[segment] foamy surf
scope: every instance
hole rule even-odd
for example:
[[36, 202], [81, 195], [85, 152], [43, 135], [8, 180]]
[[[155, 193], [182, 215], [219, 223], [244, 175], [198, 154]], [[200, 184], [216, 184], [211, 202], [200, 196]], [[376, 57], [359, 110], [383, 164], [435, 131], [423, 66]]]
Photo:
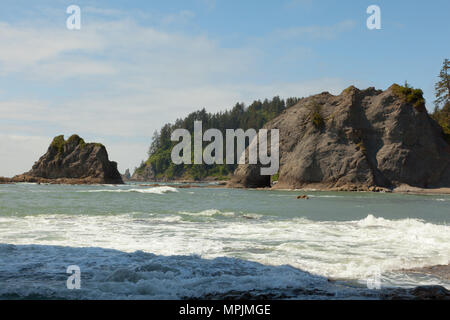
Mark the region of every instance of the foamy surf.
[[177, 212], [182, 215], [195, 216], [200, 216], [208, 217], [219, 216], [232, 217], [236, 215], [234, 212], [222, 212], [219, 210], [213, 209], [209, 209], [211, 210], [206, 210], [198, 212], [185, 212], [183, 211]]
[[[289, 294], [293, 297], [310, 299], [315, 298], [336, 299], [362, 296], [376, 298], [375, 294], [366, 289], [348, 288], [331, 283], [324, 277], [316, 276], [289, 266], [272, 266], [231, 258], [204, 259], [198, 256], [162, 256], [140, 251], [131, 253], [99, 248], [77, 248], [33, 245], [29, 246], [0, 245], [0, 280], [2, 284], [0, 288], [0, 298], [7, 298], [11, 296], [26, 298], [38, 296], [50, 299], [182, 299], [203, 298], [209, 296], [224, 296], [231, 292], [247, 292], [271, 294]], [[68, 265], [79, 265], [83, 279], [81, 290], [67, 290], [64, 272]], [[21, 269], [21, 277], [16, 277], [16, 269]], [[7, 254], [9, 261], [4, 261]]]
[[78, 191], [80, 192], [99, 193], [103, 192], [120, 193], [133, 193], [156, 194], [175, 193], [179, 192], [177, 188], [166, 186], [161, 186], [159, 187], [155, 187], [143, 189], [135, 189], [137, 188], [129, 189], [108, 189], [96, 190]]
[[[449, 282], [439, 278], [407, 274], [399, 270], [450, 263], [450, 227], [448, 223], [448, 202], [422, 200], [447, 199], [446, 195], [434, 197], [394, 195], [307, 192], [316, 197], [310, 201], [298, 201], [294, 192], [221, 189], [196, 189], [193, 196], [188, 191], [166, 186], [152, 188], [129, 185], [112, 187], [11, 185], [0, 190], [7, 190], [8, 196], [2, 196], [2, 208], [0, 214], [0, 242], [12, 245], [0, 248], [0, 277], [7, 275], [7, 289], [17, 290], [22, 293], [53, 294], [61, 283], [52, 280], [45, 284], [43, 279], [52, 279], [65, 272], [59, 269], [68, 262], [84, 264], [86, 280], [93, 281], [81, 296], [88, 298], [172, 298], [213, 296], [218, 297], [229, 290], [250, 288], [257, 279], [267, 279], [264, 285], [256, 286], [263, 293], [291, 290], [282, 285], [289, 282], [291, 276], [297, 279], [296, 286], [306, 286], [308, 294], [314, 295], [310, 288], [320, 288], [321, 279], [336, 279], [364, 286], [374, 273], [380, 274], [381, 286], [415, 286], [425, 284], [438, 284], [450, 288]], [[169, 268], [166, 275], [159, 275], [170, 289], [165, 290], [162, 286], [151, 289], [156, 280], [141, 270], [148, 269], [152, 255], [168, 258], [160, 261], [160, 268]], [[179, 265], [173, 273], [186, 275], [185, 281], [172, 273], [173, 283], [169, 276], [173, 263], [171, 259], [178, 256], [185, 257], [178, 260]], [[161, 194], [175, 192], [174, 196], [133, 196], [136, 192]], [[250, 266], [257, 276], [246, 282], [245, 266]], [[342, 290], [333, 285], [322, 290], [341, 294]], [[310, 287], [303, 282], [307, 274], [311, 275], [313, 280]], [[229, 275], [232, 279], [222, 288], [219, 283]], [[198, 276], [210, 273], [217, 275], [217, 280]], [[89, 265], [82, 262], [85, 253], [89, 255]], [[190, 264], [187, 258], [193, 255], [199, 259]], [[89, 267], [101, 264], [107, 270], [95, 269]], [[204, 290], [196, 287], [196, 283], [204, 283]], [[111, 192], [120, 192], [121, 196], [111, 196]], [[73, 248], [92, 248], [82, 252]], [[293, 269], [293, 273], [283, 267], [288, 265]], [[97, 192], [95, 196], [88, 196], [90, 191]], [[147, 257], [138, 263], [140, 255]], [[111, 248], [117, 254], [102, 248]], [[49, 193], [29, 192], [41, 190]], [[238, 287], [241, 282], [249, 286]], [[37, 283], [31, 289], [29, 283]]]

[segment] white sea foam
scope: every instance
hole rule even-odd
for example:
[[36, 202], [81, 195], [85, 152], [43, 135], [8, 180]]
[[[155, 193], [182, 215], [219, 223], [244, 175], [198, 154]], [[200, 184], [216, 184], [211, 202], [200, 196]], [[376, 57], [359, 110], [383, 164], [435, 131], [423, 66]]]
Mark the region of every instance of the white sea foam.
[[[341, 287], [328, 282], [326, 278], [312, 275], [289, 266], [267, 266], [262, 264], [230, 258], [204, 259], [198, 256], [173, 256], [169, 257], [142, 252], [126, 253], [120, 251], [97, 248], [75, 248], [48, 246], [22, 246], [0, 245], [0, 280], [3, 284], [0, 288], [0, 295], [18, 295], [26, 298], [37, 294], [50, 298], [81, 299], [174, 299], [204, 297], [208, 294], [219, 295], [232, 291], [274, 293], [301, 288], [306, 298], [320, 295], [319, 291], [328, 295], [321, 298], [350, 298], [368, 290]], [[61, 271], [73, 264], [80, 266], [82, 281], [81, 290], [70, 291], [66, 289], [66, 277]], [[22, 270], [20, 277], [15, 277], [18, 269]], [[26, 285], [21, 281], [26, 281]]]
[[159, 186], [161, 187], [156, 187], [141, 189], [135, 189], [137, 188], [129, 189], [107, 189], [97, 190], [77, 191], [80, 192], [99, 193], [103, 192], [120, 193], [128, 193], [133, 192], [137, 193], [156, 194], [175, 193], [179, 192], [178, 189], [172, 187], [166, 186]]
[[343, 196], [333, 195], [314, 195], [308, 194], [308, 197], [315, 198], [343, 198]]
[[185, 212], [183, 211], [177, 212], [182, 215], [197, 216], [204, 216], [208, 217], [217, 216], [229, 216], [227, 217], [235, 216], [235, 213], [233, 212], [222, 212], [219, 210], [213, 209], [209, 209], [211, 210], [206, 210], [199, 212]]
[[[19, 217], [0, 217], [0, 243], [56, 245], [76, 247], [106, 247], [128, 252], [139, 250], [166, 256], [197, 254], [204, 258], [237, 257], [269, 265], [289, 265], [321, 276], [335, 278], [364, 279], [375, 266], [382, 272], [393, 272], [397, 270], [429, 265], [446, 264], [450, 263], [450, 226], [433, 224], [415, 219], [392, 220], [376, 217], [371, 215], [362, 220], [342, 222], [328, 221], [317, 222], [302, 218], [285, 220], [263, 219], [242, 219], [244, 215], [212, 209], [198, 212], [181, 212], [169, 215], [156, 214], [144, 215], [129, 214], [105, 216], [86, 216], [46, 215]], [[208, 217], [208, 224], [199, 220], [186, 220], [181, 217], [195, 216]], [[231, 219], [212, 219], [216, 216], [226, 216]], [[396, 280], [400, 286], [402, 278], [396, 276]]]

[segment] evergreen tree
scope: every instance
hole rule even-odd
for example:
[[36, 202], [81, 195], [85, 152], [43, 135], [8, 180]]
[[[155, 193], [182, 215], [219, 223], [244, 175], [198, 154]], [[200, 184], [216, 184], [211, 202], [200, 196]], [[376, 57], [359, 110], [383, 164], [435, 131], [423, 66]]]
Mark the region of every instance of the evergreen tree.
[[435, 86], [436, 93], [435, 108], [434, 112], [431, 116], [442, 126], [444, 134], [444, 138], [450, 143], [450, 74], [449, 76], [450, 63], [449, 59], [445, 59], [442, 68], [440, 72], [439, 79]]
[[445, 59], [443, 63], [443, 66], [440, 72], [439, 79], [440, 79], [436, 84], [435, 86], [436, 94], [435, 93], [436, 98], [435, 103], [437, 107], [444, 106], [450, 102], [450, 77], [449, 73], [450, 67], [450, 63], [449, 59]]
[[285, 101], [276, 96], [272, 100], [266, 99], [262, 102], [259, 100], [253, 102], [248, 108], [242, 103], [238, 103], [230, 110], [213, 114], [207, 112], [205, 108], [191, 113], [183, 119], [177, 119], [174, 124], [165, 124], [160, 130], [153, 133], [151, 144], [148, 151], [149, 158], [146, 162], [142, 162], [136, 171], [143, 172], [146, 166], [150, 166], [158, 178], [165, 178], [170, 179], [185, 176], [189, 176], [194, 179], [202, 179], [208, 176], [214, 176], [223, 178], [235, 170], [236, 165], [180, 165], [176, 166], [171, 161], [171, 150], [177, 142], [172, 142], [170, 138], [173, 131], [179, 128], [187, 129], [192, 135], [194, 130], [194, 121], [201, 121], [203, 125], [203, 131], [213, 128], [219, 129], [225, 137], [226, 129], [236, 129], [240, 128], [244, 130], [251, 128], [258, 130], [262, 128], [267, 122], [273, 119], [283, 112], [286, 108], [294, 105], [301, 99], [295, 98], [290, 98]]

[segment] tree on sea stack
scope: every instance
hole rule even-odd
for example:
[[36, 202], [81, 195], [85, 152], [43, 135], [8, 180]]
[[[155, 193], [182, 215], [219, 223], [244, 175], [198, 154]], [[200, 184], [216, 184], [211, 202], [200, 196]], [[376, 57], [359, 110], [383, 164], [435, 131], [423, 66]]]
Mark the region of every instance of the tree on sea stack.
[[439, 78], [440, 80], [436, 83], [435, 87], [436, 93], [436, 101], [435, 99], [436, 108], [441, 108], [439, 107], [444, 106], [450, 103], [450, 77], [449, 73], [450, 67], [450, 61], [449, 59], [445, 59], [443, 63], [443, 66], [440, 72]]
[[439, 77], [440, 81], [435, 84], [436, 93], [435, 108], [434, 112], [432, 116], [441, 126], [443, 130], [445, 139], [450, 145], [450, 74], [449, 76], [450, 63], [449, 59], [445, 59]]
[[15, 176], [12, 180], [15, 182], [31, 182], [48, 183], [71, 184], [123, 184], [123, 180], [117, 168], [117, 163], [109, 160], [108, 154], [105, 146], [100, 143], [87, 143], [77, 135], [75, 134], [65, 140], [63, 135], [56, 136], [51, 143], [47, 151], [33, 166], [31, 170], [21, 175]]

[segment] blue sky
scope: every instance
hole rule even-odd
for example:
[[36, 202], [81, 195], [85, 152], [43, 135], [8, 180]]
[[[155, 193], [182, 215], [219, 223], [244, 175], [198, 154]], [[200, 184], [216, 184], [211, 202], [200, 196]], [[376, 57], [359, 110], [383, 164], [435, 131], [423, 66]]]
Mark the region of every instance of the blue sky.
[[[78, 133], [88, 141], [100, 141], [107, 146], [111, 159], [119, 162], [119, 169], [134, 168], [145, 156], [152, 132], [166, 123], [202, 107], [212, 112], [228, 108], [240, 101], [248, 103], [255, 99], [271, 98], [275, 95], [300, 97], [327, 91], [335, 94], [352, 84], [362, 88], [373, 86], [384, 90], [394, 82], [403, 83], [406, 79], [412, 86], [424, 89], [428, 109], [433, 110], [433, 88], [443, 60], [450, 57], [449, 24], [450, 1], [445, 0], [423, 1], [341, 1], [286, 0], [282, 1], [231, 0], [103, 1], [31, 1], [18, 0], [0, 4], [0, 176], [10, 176], [27, 171], [38, 157], [43, 154], [54, 135]], [[66, 30], [66, 8], [73, 3], [81, 8], [81, 31]], [[382, 30], [367, 30], [367, 7], [373, 4], [381, 6]]]

